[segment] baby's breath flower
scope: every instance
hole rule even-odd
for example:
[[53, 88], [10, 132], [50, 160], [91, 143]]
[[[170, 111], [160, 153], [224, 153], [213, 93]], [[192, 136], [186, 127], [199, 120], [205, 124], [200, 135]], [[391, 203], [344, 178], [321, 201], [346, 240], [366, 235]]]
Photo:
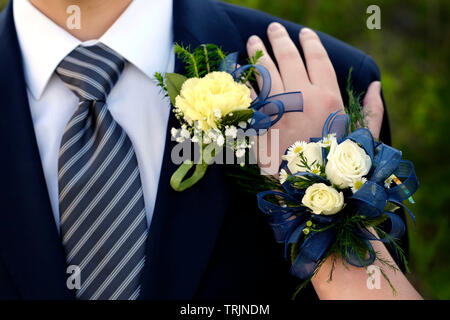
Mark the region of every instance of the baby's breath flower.
[[225, 131], [225, 136], [230, 136], [228, 137], [236, 138], [237, 136], [237, 128], [234, 126], [229, 126], [231, 127], [227, 127]]
[[207, 133], [208, 137], [213, 141], [217, 138], [218, 132], [216, 130], [212, 129], [210, 129]]
[[212, 142], [211, 138], [206, 135], [204, 135], [203, 138], [203, 143], [206, 144], [210, 144]]
[[244, 149], [248, 147], [249, 147], [249, 146], [245, 140], [243, 139], [241, 139], [237, 141], [237, 149]]
[[183, 127], [182, 128], [180, 132], [180, 136], [186, 139], [190, 139], [191, 135], [190, 137], [190, 132], [187, 130], [185, 126]]
[[222, 117], [222, 113], [220, 109], [216, 109], [214, 112], [214, 114], [217, 119], [221, 119]]
[[236, 152], [236, 157], [238, 158], [242, 158], [245, 154], [245, 149], [237, 149]]
[[179, 130], [175, 128], [171, 128], [171, 136], [174, 138], [176, 138], [178, 134], [178, 132]]
[[217, 137], [216, 142], [219, 147], [222, 147], [224, 144], [225, 140], [223, 135], [221, 134]]

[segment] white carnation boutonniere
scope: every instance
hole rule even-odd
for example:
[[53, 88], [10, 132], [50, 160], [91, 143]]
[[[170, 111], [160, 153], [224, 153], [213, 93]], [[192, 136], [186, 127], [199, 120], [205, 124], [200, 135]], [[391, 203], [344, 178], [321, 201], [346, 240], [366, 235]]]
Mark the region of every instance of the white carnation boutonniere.
[[[250, 88], [243, 82], [236, 81], [230, 73], [222, 70], [223, 64], [227, 56], [218, 46], [210, 44], [202, 45], [191, 52], [189, 48], [175, 44], [175, 55], [185, 63], [186, 74], [168, 73], [164, 75], [155, 73], [158, 84], [170, 99], [176, 118], [180, 121], [181, 128], [171, 128], [172, 139], [178, 143], [193, 142], [200, 146], [200, 156], [196, 157], [197, 162], [187, 158], [173, 175], [170, 182], [173, 189], [177, 191], [183, 191], [189, 188], [199, 181], [205, 174], [208, 166], [223, 147], [230, 147], [234, 150], [236, 157], [244, 157], [246, 150], [252, 147], [248, 138], [236, 143], [239, 128], [246, 128], [253, 115], [254, 110], [250, 108], [252, 101]], [[250, 69], [245, 73], [244, 78], [248, 79], [254, 71]], [[196, 165], [192, 175], [187, 179], [188, 172]], [[258, 53], [252, 62], [256, 63], [262, 53]]]
[[[211, 163], [216, 163], [215, 159], [221, 152], [225, 148], [232, 150], [237, 163], [244, 165], [247, 152], [253, 144], [249, 137], [256, 135], [258, 130], [267, 129], [281, 118], [286, 106], [278, 109], [278, 113], [272, 114], [264, 114], [261, 107], [274, 101], [273, 97], [267, 97], [270, 90], [270, 74], [261, 65], [256, 65], [263, 52], [259, 51], [247, 61], [250, 64], [237, 68], [237, 53], [227, 55], [218, 46], [211, 44], [202, 45], [192, 51], [188, 48], [175, 44], [175, 53], [179, 59], [183, 61], [185, 65], [186, 74], [168, 73], [164, 75], [155, 72], [155, 79], [172, 104], [172, 109], [181, 127], [171, 129], [172, 140], [178, 143], [195, 143], [200, 154], [183, 161], [176, 172], [172, 176], [170, 183], [174, 190], [181, 191], [188, 189], [202, 178]], [[266, 92], [261, 92], [254, 101], [251, 96], [251, 91], [248, 86], [249, 80], [254, 80], [256, 71], [262, 73], [263, 81], [267, 81]], [[302, 99], [300, 92], [293, 92], [298, 98], [300, 112]], [[187, 177], [194, 164], [195, 168], [191, 176]], [[256, 129], [254, 134], [248, 133], [248, 129]], [[277, 119], [272, 121], [273, 115], [278, 115]], [[279, 105], [283, 105], [283, 101], [277, 101]], [[282, 95], [276, 99], [282, 99]], [[265, 101], [270, 98], [269, 102]]]

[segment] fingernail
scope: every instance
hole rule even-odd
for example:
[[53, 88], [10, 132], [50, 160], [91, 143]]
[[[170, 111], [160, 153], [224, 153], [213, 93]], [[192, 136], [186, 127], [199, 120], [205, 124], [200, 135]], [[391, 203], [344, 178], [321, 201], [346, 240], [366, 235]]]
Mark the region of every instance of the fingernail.
[[301, 31], [302, 34], [308, 34], [312, 32], [312, 30], [308, 28], [304, 27], [303, 27]]
[[280, 30], [282, 28], [281, 24], [277, 23], [278, 22], [274, 22], [270, 24], [268, 29], [270, 32], [274, 32]]
[[377, 91], [381, 93], [381, 87], [382, 89], [381, 82], [380, 81], [376, 81], [376, 85]]
[[259, 37], [255, 35], [252, 35], [248, 40], [248, 44], [250, 45], [254, 45], [260, 42]]

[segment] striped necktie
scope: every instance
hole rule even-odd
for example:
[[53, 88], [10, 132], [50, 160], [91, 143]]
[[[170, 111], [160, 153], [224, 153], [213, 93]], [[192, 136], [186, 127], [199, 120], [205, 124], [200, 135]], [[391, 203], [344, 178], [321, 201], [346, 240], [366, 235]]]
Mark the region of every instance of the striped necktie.
[[143, 193], [138, 165], [132, 143], [126, 133], [113, 118], [106, 105], [106, 98], [116, 83], [126, 63], [125, 59], [103, 44], [99, 43], [93, 46], [85, 47], [79, 46], [66, 57], [57, 67], [56, 72], [65, 84], [80, 100], [76, 111], [65, 128], [59, 153], [58, 173], [60, 221], [62, 241], [65, 250], [67, 263], [80, 268], [81, 287], [76, 293], [78, 299], [136, 299], [140, 291], [140, 277], [145, 259], [145, 242], [147, 235], [147, 226]]

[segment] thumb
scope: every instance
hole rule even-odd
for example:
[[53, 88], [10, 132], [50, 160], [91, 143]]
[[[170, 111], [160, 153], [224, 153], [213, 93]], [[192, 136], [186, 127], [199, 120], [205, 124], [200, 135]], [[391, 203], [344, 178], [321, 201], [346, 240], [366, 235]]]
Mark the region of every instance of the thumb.
[[373, 81], [370, 85], [364, 98], [363, 103], [363, 110], [365, 117], [366, 123], [374, 138], [378, 139], [380, 134], [383, 117], [384, 112], [383, 103], [381, 97], [381, 83], [378, 81]]

